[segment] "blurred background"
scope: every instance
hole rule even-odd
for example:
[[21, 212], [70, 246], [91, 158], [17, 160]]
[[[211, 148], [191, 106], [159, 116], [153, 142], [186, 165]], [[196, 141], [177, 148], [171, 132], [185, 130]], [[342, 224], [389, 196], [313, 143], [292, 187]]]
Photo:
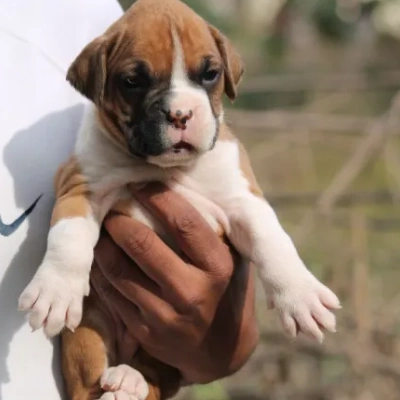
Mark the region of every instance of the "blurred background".
[[[400, 87], [400, 0], [185, 0], [188, 4], [232, 39], [243, 55], [247, 69], [237, 102], [229, 107], [227, 119], [248, 150], [259, 182], [310, 269], [339, 294], [344, 306], [339, 315], [338, 334], [328, 334], [322, 346], [303, 339], [292, 343], [285, 337], [274, 312], [267, 312], [263, 293], [259, 290], [258, 311], [262, 331], [260, 345], [246, 367], [233, 377], [214, 384], [182, 391], [177, 398], [184, 400], [397, 400], [400, 396], [400, 268], [400, 97], [397, 93]], [[133, 0], [120, 0], [125, 9], [132, 4]]]

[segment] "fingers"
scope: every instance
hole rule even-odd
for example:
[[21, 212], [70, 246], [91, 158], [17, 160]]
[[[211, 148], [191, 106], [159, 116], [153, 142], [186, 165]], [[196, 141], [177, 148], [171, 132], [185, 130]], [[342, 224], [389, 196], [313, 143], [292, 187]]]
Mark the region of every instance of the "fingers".
[[[133, 279], [133, 273], [135, 278], [143, 280], [146, 276], [138, 270], [135, 264], [138, 258], [146, 258], [136, 244], [136, 241], [142, 241], [137, 237], [142, 235], [141, 230], [144, 227], [146, 231], [145, 235], [149, 234], [156, 236], [153, 232], [142, 224], [128, 217], [118, 215], [110, 218], [107, 224], [110, 229], [109, 231], [113, 238], [106, 234], [102, 234], [95, 249], [95, 259], [102, 272], [118, 290], [125, 280]], [[157, 290], [157, 286], [154, 277], [149, 274], [146, 280], [146, 286], [152, 285], [153, 291]], [[146, 253], [152, 259], [153, 250], [151, 245]], [[158, 265], [160, 263], [158, 258]]]
[[91, 275], [91, 281], [95, 291], [101, 299], [108, 307], [114, 313], [120, 317], [129, 332], [140, 340], [139, 336], [144, 333], [149, 333], [144, 327], [144, 322], [138, 308], [119, 293], [102, 274], [101, 270], [95, 265], [92, 270]]
[[[141, 191], [139, 196], [146, 207], [150, 202], [149, 211], [166, 223], [182, 246], [186, 254], [197, 268], [193, 268], [178, 256], [147, 226], [126, 216], [116, 215], [109, 216], [105, 222], [105, 226], [114, 242], [104, 234], [96, 249], [96, 259], [103, 273], [116, 289], [129, 300], [135, 302], [140, 308], [143, 303], [143, 310], [151, 308], [157, 310], [161, 309], [160, 296], [165, 301], [163, 313], [166, 305], [172, 304], [176, 309], [185, 310], [193, 308], [193, 304], [203, 304], [206, 292], [208, 297], [216, 298], [225, 290], [233, 271], [233, 258], [228, 248], [214, 232], [208, 224], [193, 207], [188, 204], [178, 195], [159, 185], [149, 192]], [[140, 277], [137, 268], [132, 268], [132, 262], [129, 258], [133, 259], [148, 278]], [[161, 292], [156, 292], [158, 286]], [[204, 274], [201, 270], [209, 272]]]
[[[175, 312], [171, 305], [162, 297], [159, 287], [144, 274], [137, 266], [130, 264], [126, 268], [122, 268], [121, 274], [117, 276], [110, 274], [106, 267], [104, 270], [102, 266], [102, 261], [98, 261], [96, 266], [93, 267], [91, 279], [96, 291], [107, 304], [114, 309], [116, 313], [120, 316], [128, 327], [131, 333], [138, 329], [143, 331], [143, 326], [140, 326], [144, 321], [152, 326], [156, 326], [173, 319]], [[136, 311], [132, 312], [135, 307], [137, 307]], [[141, 319], [136, 318], [139, 314]]]
[[166, 297], [172, 297], [172, 300], [181, 301], [183, 295], [182, 291], [186, 289], [188, 281], [192, 280], [196, 270], [192, 269], [178, 256], [149, 228], [143, 224], [128, 217], [119, 215], [108, 217], [105, 223], [107, 229], [115, 243], [104, 235], [101, 239], [96, 249], [96, 257], [103, 272], [113, 283], [121, 293], [128, 294], [128, 289], [121, 286], [123, 284], [127, 285], [135, 279], [136, 283], [145, 277], [138, 277], [138, 268], [132, 268], [132, 258], [140, 268], [153, 282], [152, 292], [156, 292], [157, 285], [161, 288]]
[[219, 237], [193, 206], [188, 203], [185, 199], [167, 188], [163, 184], [154, 183], [135, 193], [134, 196], [160, 220], [164, 223], [169, 230], [174, 236], [180, 247], [194, 264], [199, 268], [213, 274], [225, 273], [227, 268], [233, 270], [232, 257], [227, 246], [223, 243]]
[[[92, 275], [92, 280], [97, 279], [97, 282], [103, 294], [107, 294], [107, 297], [115, 297], [117, 292], [123, 296], [127, 301], [127, 305], [130, 301], [135, 304], [141, 309], [145, 303], [146, 308], [153, 308], [161, 306], [161, 295], [160, 288], [150, 279], [127, 257], [123, 251], [110, 240], [106, 238], [101, 240], [98, 254], [96, 250], [96, 257], [97, 267], [94, 267], [94, 272]], [[108, 255], [112, 254], [114, 262], [110, 262], [109, 257], [103, 257], [104, 253]], [[111, 290], [111, 287], [117, 290]], [[100, 269], [101, 273], [97, 270]]]

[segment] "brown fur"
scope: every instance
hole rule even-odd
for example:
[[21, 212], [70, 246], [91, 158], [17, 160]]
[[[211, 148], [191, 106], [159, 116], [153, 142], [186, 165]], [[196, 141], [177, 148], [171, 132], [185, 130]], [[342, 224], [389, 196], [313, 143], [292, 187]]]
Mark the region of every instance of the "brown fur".
[[[127, 103], [115, 84], [115, 78], [122, 73], [131, 71], [137, 59], [144, 61], [154, 76], [167, 82], [171, 74], [173, 62], [173, 39], [171, 35], [171, 20], [180, 38], [188, 69], [197, 71], [202, 57], [211, 56], [214, 64], [223, 66], [224, 74], [219, 83], [209, 95], [214, 113], [218, 116], [222, 110], [222, 96], [224, 91], [231, 100], [235, 100], [237, 88], [243, 72], [242, 61], [228, 40], [216, 29], [210, 26], [182, 2], [175, 0], [139, 0], [114, 24], [100, 37], [85, 47], [68, 71], [67, 80], [79, 91], [97, 105], [99, 112], [99, 121], [108, 135], [124, 149], [127, 143], [122, 128], [136, 108]], [[118, 333], [119, 322], [105, 307], [92, 288], [90, 296], [85, 299], [83, 321], [75, 333], [64, 331], [62, 335], [62, 362], [64, 376], [70, 400], [93, 400], [101, 396], [102, 390], [98, 384], [108, 358], [109, 366], [118, 364], [117, 348], [120, 340]], [[86, 215], [88, 210], [88, 188], [75, 158], [62, 167], [56, 178], [56, 189], [57, 201], [52, 220], [53, 225], [60, 219]], [[179, 388], [181, 376], [177, 370], [158, 361], [139, 349], [134, 358], [128, 361], [144, 375], [149, 384], [150, 392], [147, 400], [160, 400], [173, 396]], [[245, 152], [241, 148], [241, 168], [251, 184], [253, 193], [261, 194]], [[129, 203], [120, 201], [113, 211], [128, 215]], [[233, 136], [226, 127], [222, 125], [220, 140], [234, 140]], [[221, 227], [219, 234], [224, 235]]]
[[85, 178], [82, 174], [78, 163], [75, 157], [72, 157], [69, 161], [64, 164], [58, 171], [55, 178], [55, 187], [56, 203], [53, 209], [51, 221], [51, 226], [53, 226], [59, 221], [66, 218], [79, 217], [84, 217], [88, 214], [89, 206], [88, 198], [89, 192]]
[[102, 394], [100, 383], [100, 379], [103, 373], [108, 358], [109, 365], [114, 365], [116, 361], [115, 344], [116, 334], [112, 328], [113, 322], [99, 306], [100, 302], [92, 290], [90, 296], [85, 300], [84, 307], [84, 315], [81, 323], [74, 333], [68, 330], [64, 330], [61, 337], [62, 369], [66, 385], [67, 393], [70, 400], [94, 400], [100, 398]]
[[[83, 318], [81, 323], [74, 333], [68, 330], [63, 331], [61, 338], [62, 369], [68, 395], [70, 400], [96, 400], [104, 393], [100, 386], [100, 380], [106, 365], [112, 366], [124, 363], [131, 365], [143, 374], [149, 386], [149, 394], [146, 400], [159, 400], [171, 397], [178, 391], [181, 380], [180, 373], [175, 368], [168, 366], [148, 355], [143, 349], [139, 348], [132, 358], [124, 353], [129, 353], [128, 348], [118, 352], [118, 347], [121, 343], [123, 327], [118, 319], [108, 310], [92, 287], [90, 295], [85, 301]], [[124, 359], [118, 356], [124, 354]]]
[[131, 104], [126, 103], [115, 82], [120, 73], [132, 71], [136, 60], [144, 61], [153, 75], [162, 81], [168, 81], [171, 74], [174, 54], [173, 49], [173, 39], [171, 35], [171, 20], [181, 41], [187, 67], [189, 71], [198, 71], [203, 56], [211, 56], [216, 66], [223, 65], [224, 77], [209, 95], [214, 114], [218, 116], [222, 110], [221, 98], [224, 91], [232, 101], [236, 98], [237, 87], [243, 74], [244, 68], [240, 57], [227, 38], [215, 28], [211, 26], [182, 2], [175, 0], [140, 0], [125, 13], [123, 17], [114, 24], [99, 38], [88, 44], [68, 70], [67, 80], [79, 91], [99, 106], [100, 119], [113, 138], [125, 144], [123, 128], [132, 115]]

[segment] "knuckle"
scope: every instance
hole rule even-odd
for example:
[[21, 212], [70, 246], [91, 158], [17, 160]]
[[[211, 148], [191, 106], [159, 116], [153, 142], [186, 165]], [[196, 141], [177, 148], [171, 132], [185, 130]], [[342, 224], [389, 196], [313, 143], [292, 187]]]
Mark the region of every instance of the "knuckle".
[[227, 283], [230, 279], [232, 275], [232, 269], [227, 268], [227, 264], [225, 263], [217, 264], [219, 265], [216, 265], [215, 270], [216, 271], [213, 277], [215, 284], [220, 285], [226, 285]]
[[215, 293], [220, 293], [224, 291], [228, 285], [232, 274], [222, 265], [218, 265], [213, 269], [213, 273], [209, 276], [210, 282], [210, 290], [211, 290]]
[[[107, 271], [112, 277], [113, 280], [118, 280], [122, 279], [124, 273], [124, 269], [122, 267], [121, 263], [115, 262], [111, 262], [113, 263], [110, 263], [108, 268]], [[102, 281], [102, 286], [109, 287], [111, 287], [110, 286], [109, 282], [105, 280], [105, 277]]]
[[228, 247], [224, 246], [224, 249], [220, 251], [221, 256], [220, 257], [220, 261], [222, 268], [220, 269], [220, 273], [221, 273], [224, 279], [229, 278], [231, 277], [235, 268], [235, 258], [230, 251]]
[[232, 257], [230, 253], [227, 249], [216, 248], [211, 250], [208, 257], [209, 261], [209, 266], [208, 270], [212, 281], [217, 287], [226, 285], [231, 278], [234, 270], [234, 265]]
[[195, 330], [197, 336], [201, 336], [204, 332], [208, 330], [210, 326], [210, 318], [206, 317], [209, 315], [214, 315], [214, 310], [205, 302], [207, 301], [201, 299], [201, 297], [193, 297], [183, 302], [179, 312], [179, 321], [180, 325], [189, 326]]
[[146, 345], [147, 344], [152, 343], [152, 336], [149, 328], [145, 323], [144, 325], [143, 323], [138, 325], [132, 333], [141, 343]]
[[197, 226], [196, 219], [192, 212], [188, 212], [178, 216], [175, 221], [176, 228], [179, 234], [186, 236], [189, 236], [194, 234], [197, 230]]
[[178, 313], [172, 311], [170, 312], [164, 314], [166, 315], [163, 315], [163, 323], [161, 324], [161, 328], [165, 335], [166, 334], [171, 334], [179, 330], [182, 322], [182, 318], [181, 317]]
[[196, 315], [200, 309], [206, 308], [209, 302], [210, 297], [209, 288], [205, 281], [201, 282], [199, 280], [197, 285], [190, 286], [190, 285], [185, 286], [181, 286], [179, 292], [179, 311], [181, 314]]
[[115, 290], [113, 286], [110, 284], [106, 284], [108, 285], [102, 285], [99, 289], [100, 292], [104, 299], [105, 298], [110, 298], [115, 294]]
[[202, 309], [204, 305], [204, 301], [198, 296], [192, 294], [189, 298], [188, 295], [182, 303], [180, 311], [183, 315], [189, 316], [193, 319], [197, 319], [200, 315], [200, 309]]
[[162, 317], [162, 323], [158, 324], [156, 329], [157, 337], [163, 338], [170, 337], [180, 338], [186, 342], [190, 342], [194, 345], [200, 344], [204, 337], [205, 332], [207, 332], [209, 324], [206, 323], [206, 319], [202, 318], [201, 311], [195, 308], [190, 308], [190, 310], [175, 310], [177, 311], [168, 313]]
[[141, 234], [136, 233], [132, 233], [127, 237], [125, 241], [125, 245], [132, 253], [137, 254], [144, 254], [148, 252], [152, 247], [154, 243], [154, 233], [149, 229], [147, 229], [140, 233]]
[[[158, 324], [153, 326], [152, 329], [154, 335], [162, 340], [163, 337], [165, 341], [165, 338], [174, 337], [181, 334], [177, 326], [177, 319], [170, 316], [164, 316], [163, 315], [162, 320], [160, 320]], [[149, 334], [149, 338], [150, 340], [150, 336]]]
[[[115, 257], [107, 262], [102, 263], [100, 268], [100, 264], [94, 263], [91, 271], [90, 278], [91, 282], [100, 290], [104, 292], [110, 285], [109, 280], [115, 281], [117, 280], [121, 280], [125, 271], [123, 267], [124, 265], [121, 261], [121, 257]], [[88, 281], [82, 281], [80, 287], [82, 295], [88, 295], [90, 291], [90, 286]]]

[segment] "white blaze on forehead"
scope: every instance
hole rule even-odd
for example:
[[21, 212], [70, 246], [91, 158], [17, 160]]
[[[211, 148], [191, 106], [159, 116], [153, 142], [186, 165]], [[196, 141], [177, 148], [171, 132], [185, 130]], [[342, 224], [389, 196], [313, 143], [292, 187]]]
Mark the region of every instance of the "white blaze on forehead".
[[171, 27], [172, 33], [174, 52], [174, 60], [171, 79], [171, 85], [173, 89], [177, 89], [190, 86], [190, 83], [187, 76], [184, 54], [181, 41], [177, 32], [175, 28]]
[[[203, 152], [207, 151], [211, 148], [214, 141], [217, 129], [217, 123], [211, 107], [211, 103], [205, 88], [190, 81], [188, 74], [183, 47], [178, 32], [173, 26], [171, 32], [173, 43], [173, 65], [171, 73], [170, 88], [171, 86], [168, 108], [173, 113], [179, 110], [181, 113], [191, 113], [192, 117], [187, 124], [187, 129], [181, 131], [170, 127], [169, 137], [174, 142], [185, 141], [195, 146], [199, 152]], [[200, 64], [202, 60], [195, 60]]]

